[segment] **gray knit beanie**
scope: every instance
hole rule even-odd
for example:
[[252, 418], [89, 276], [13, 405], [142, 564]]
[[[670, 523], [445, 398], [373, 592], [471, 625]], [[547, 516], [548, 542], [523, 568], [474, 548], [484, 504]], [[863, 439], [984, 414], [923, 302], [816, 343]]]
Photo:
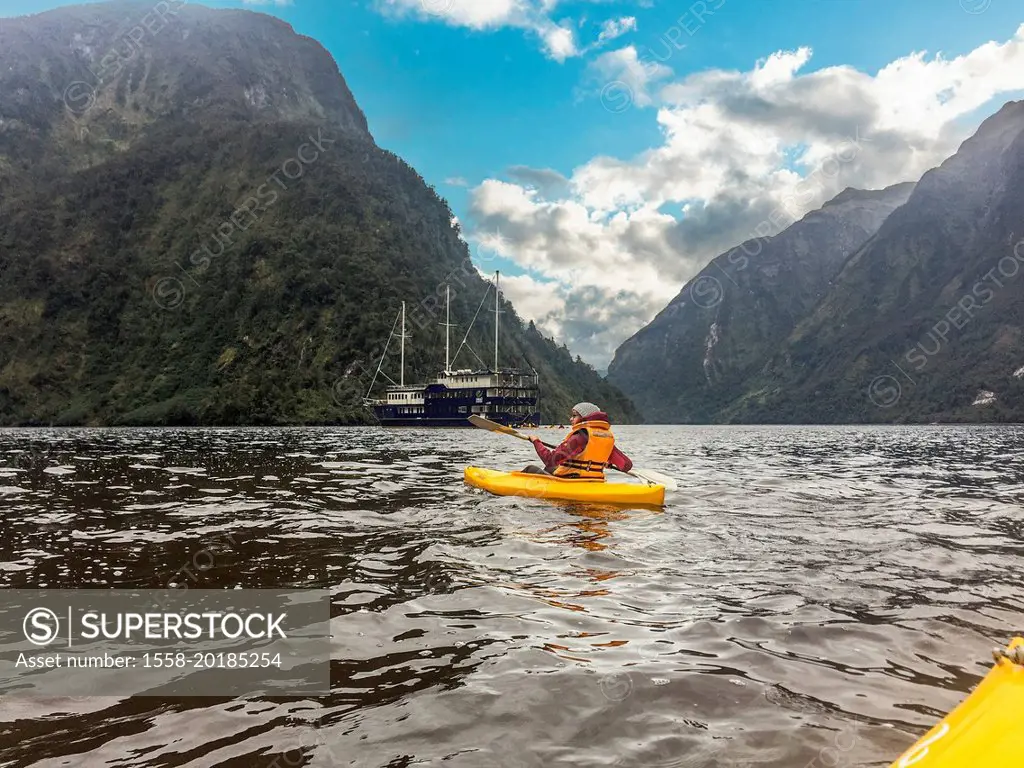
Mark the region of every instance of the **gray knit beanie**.
[[580, 402], [574, 406], [572, 410], [576, 413], [585, 418], [601, 411], [601, 409], [595, 404], [588, 402]]

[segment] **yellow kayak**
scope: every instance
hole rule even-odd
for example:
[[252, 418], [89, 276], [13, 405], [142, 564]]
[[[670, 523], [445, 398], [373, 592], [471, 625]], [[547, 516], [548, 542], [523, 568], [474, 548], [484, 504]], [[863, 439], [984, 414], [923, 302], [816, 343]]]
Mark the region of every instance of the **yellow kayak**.
[[1005, 651], [998, 651], [995, 665], [971, 695], [897, 760], [890, 768], [1014, 768], [1024, 767], [1024, 726], [1022, 720], [1024, 709], [1024, 638], [1017, 637]]
[[618, 483], [581, 479], [564, 479], [546, 475], [517, 472], [508, 472], [479, 468], [470, 466], [465, 469], [464, 476], [466, 484], [503, 496], [513, 495], [556, 500], [619, 504], [634, 504], [654, 506], [664, 506], [665, 487], [661, 485]]

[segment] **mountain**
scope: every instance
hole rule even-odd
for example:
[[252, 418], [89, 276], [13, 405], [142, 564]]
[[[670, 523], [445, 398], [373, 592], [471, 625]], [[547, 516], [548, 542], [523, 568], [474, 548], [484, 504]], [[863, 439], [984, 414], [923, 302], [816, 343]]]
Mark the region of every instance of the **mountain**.
[[734, 403], [728, 418], [759, 421], [772, 420], [880, 422], [963, 421], [1024, 421], [1024, 180], [1024, 101], [1007, 103], [939, 167], [924, 174], [905, 205], [895, 211], [869, 240], [844, 264], [827, 295], [793, 330], [762, 373], [748, 382], [746, 395]]
[[626, 391], [649, 421], [673, 423], [706, 423], [720, 421], [728, 408], [745, 393], [749, 380], [768, 362], [784, 340], [826, 294], [833, 279], [847, 260], [911, 194], [914, 184], [900, 184], [878, 191], [846, 190], [817, 210], [811, 212], [776, 236], [750, 240], [717, 257], [683, 287], [677, 297], [646, 326], [620, 346], [609, 368], [609, 380]]
[[[489, 287], [473, 266], [449, 207], [409, 164], [375, 145], [364, 116], [334, 61], [321, 46], [275, 18], [246, 11], [214, 10], [173, 0], [84, 5], [0, 22], [0, 424], [263, 424], [356, 423], [369, 418], [361, 403], [401, 301], [410, 302], [410, 337], [406, 341], [406, 379], [434, 375], [445, 358], [438, 296], [452, 284], [452, 320], [463, 334]], [[638, 419], [632, 404], [591, 368], [520, 320], [507, 302], [503, 303], [501, 364], [530, 364], [541, 374], [543, 415], [558, 422], [579, 399], [599, 402], [621, 423]], [[482, 311], [467, 342], [486, 358], [494, 333], [493, 316]], [[384, 370], [397, 374], [398, 357], [392, 344]], [[459, 366], [476, 363], [464, 350]]]
[[1024, 102], [1009, 102], [940, 166], [926, 173], [916, 185], [898, 185], [876, 193], [848, 190], [772, 239], [749, 242], [719, 257], [700, 273], [662, 313], [618, 350], [608, 376], [634, 399], [648, 420], [678, 422], [784, 423], [943, 422], [1024, 422], [1024, 197]]

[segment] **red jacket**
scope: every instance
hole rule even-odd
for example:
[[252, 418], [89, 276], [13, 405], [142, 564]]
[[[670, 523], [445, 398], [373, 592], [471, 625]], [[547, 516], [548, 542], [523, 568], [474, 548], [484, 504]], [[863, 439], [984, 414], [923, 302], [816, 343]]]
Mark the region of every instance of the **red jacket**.
[[[534, 438], [533, 443], [539, 457], [544, 464], [546, 471], [551, 472], [559, 465], [581, 453], [586, 446], [588, 439], [587, 431], [579, 431], [570, 434], [560, 445], [553, 449], [549, 449], [542, 444], [539, 438]], [[608, 461], [611, 466], [624, 472], [630, 471], [633, 465], [632, 461], [616, 447], [613, 451]], [[583, 419], [583, 421], [608, 421], [608, 415], [603, 412], [597, 412]]]

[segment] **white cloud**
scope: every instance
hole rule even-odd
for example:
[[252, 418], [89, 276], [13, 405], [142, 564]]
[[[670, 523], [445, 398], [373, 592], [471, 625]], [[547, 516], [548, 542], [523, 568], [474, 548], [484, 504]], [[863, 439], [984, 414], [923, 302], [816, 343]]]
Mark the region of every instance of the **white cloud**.
[[[635, 46], [627, 46], [603, 54], [590, 63], [590, 71], [593, 78], [603, 85], [602, 98], [607, 99], [616, 87], [620, 86], [619, 92], [625, 94], [629, 102], [642, 107], [651, 105], [654, 99], [648, 91], [655, 82], [666, 79], [673, 74], [671, 68], [656, 62], [641, 61]], [[613, 108], [608, 104], [612, 111], [622, 111]], [[623, 102], [623, 106], [628, 108], [628, 103]]]
[[530, 0], [381, 0], [384, 7], [400, 13], [407, 12], [428, 17], [433, 16], [457, 26], [463, 26], [479, 30], [495, 28], [508, 25], [518, 26], [532, 11]]
[[469, 185], [468, 181], [464, 178], [460, 176], [450, 177], [445, 178], [444, 183], [451, 186], [462, 187], [468, 187]]
[[635, 31], [637, 26], [635, 17], [622, 17], [618, 19], [610, 19], [605, 21], [602, 25], [601, 31], [598, 37], [598, 43], [603, 44], [619, 37], [630, 31]]
[[528, 275], [502, 277], [501, 285], [504, 296], [511, 301], [520, 315], [533, 319], [542, 332], [560, 338], [562, 329], [560, 319], [562, 314], [561, 309], [565, 302], [564, 294], [559, 283], [552, 281], [540, 281]]
[[292, 4], [292, 0], [241, 0], [245, 4], [263, 6], [269, 5], [278, 6], [287, 6]]
[[749, 78], [751, 88], [756, 91], [766, 91], [775, 86], [782, 86], [793, 79], [794, 74], [803, 67], [811, 58], [811, 48], [802, 47], [796, 51], [790, 52], [775, 52], [765, 60], [759, 61]]
[[576, 43], [574, 31], [570, 27], [552, 23], [540, 24], [537, 30], [543, 41], [544, 49], [548, 57], [560, 62], [580, 54]]
[[385, 12], [400, 15], [413, 15], [422, 19], [432, 19], [478, 31], [492, 30], [507, 26], [526, 29], [538, 36], [546, 53], [552, 58], [559, 61], [578, 54], [574, 33], [570, 28], [555, 23], [549, 16], [549, 11], [553, 9], [553, 3], [534, 0], [377, 0], [379, 8]]
[[571, 22], [567, 19], [557, 20], [552, 16], [559, 0], [376, 0], [377, 7], [385, 13], [402, 16], [409, 15], [425, 20], [438, 20], [450, 25], [481, 31], [510, 27], [526, 30], [538, 38], [542, 49], [549, 58], [559, 62], [582, 55], [636, 28], [635, 17], [623, 17], [604, 21], [595, 42], [589, 45], [581, 45]]
[[[977, 128], [964, 120], [998, 96], [1024, 88], [1024, 24], [1010, 41], [986, 44], [956, 59], [913, 52], [872, 75], [844, 65], [804, 72], [813, 55], [809, 48], [778, 52], [743, 71], [708, 70], [668, 83], [669, 73], [639, 60], [630, 46], [600, 56], [594, 70], [628, 84], [638, 106], [650, 106], [663, 136], [659, 144], [631, 158], [596, 157], [573, 171], [566, 184], [547, 187], [488, 179], [470, 192], [474, 226], [503, 233], [502, 251], [532, 276], [509, 282], [509, 294], [523, 313], [600, 368], [606, 364], [617, 345], [652, 318], [692, 275], [718, 254], [755, 235], [776, 232], [847, 187], [874, 188], [917, 178], [954, 152], [961, 141]], [[521, 183], [532, 176], [521, 166], [513, 176]]]

